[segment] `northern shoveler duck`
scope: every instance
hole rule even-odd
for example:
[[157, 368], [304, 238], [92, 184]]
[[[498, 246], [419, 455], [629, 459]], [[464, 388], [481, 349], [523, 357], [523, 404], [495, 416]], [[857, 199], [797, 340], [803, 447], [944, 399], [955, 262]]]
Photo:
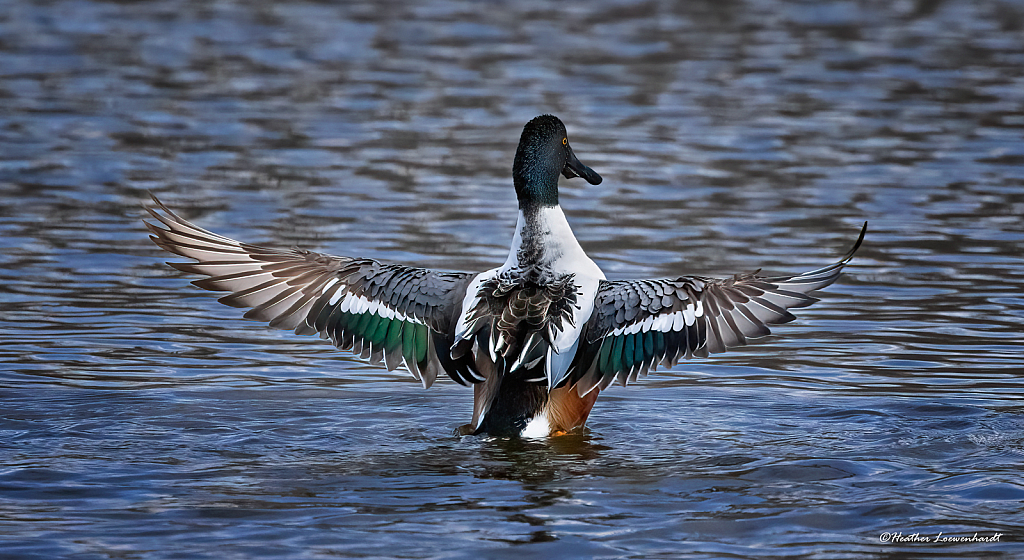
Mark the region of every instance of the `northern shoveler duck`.
[[770, 333], [767, 326], [794, 320], [787, 309], [807, 306], [817, 300], [806, 294], [834, 283], [863, 240], [866, 224], [852, 249], [835, 264], [793, 276], [764, 277], [754, 273], [719, 279], [691, 276], [664, 279], [609, 281], [577, 242], [558, 202], [558, 174], [599, 184], [603, 178], [579, 160], [571, 148], [562, 121], [545, 114], [526, 123], [514, 159], [513, 180], [519, 203], [518, 222], [506, 262], [482, 273], [445, 272], [358, 258], [332, 256], [300, 249], [269, 248], [236, 241], [191, 224], [156, 199], [146, 209], [161, 226], [146, 222], [154, 242], [165, 250], [198, 262], [168, 264], [182, 271], [207, 276], [192, 283], [206, 290], [231, 292], [218, 301], [232, 307], [251, 308], [244, 316], [301, 334], [315, 334], [391, 370], [403, 365], [427, 389], [442, 371], [458, 383], [474, 387], [473, 421], [457, 430], [463, 434], [546, 436], [577, 430], [583, 426], [599, 394], [615, 380], [624, 385], [659, 365], [670, 368], [683, 358], [705, 357]]

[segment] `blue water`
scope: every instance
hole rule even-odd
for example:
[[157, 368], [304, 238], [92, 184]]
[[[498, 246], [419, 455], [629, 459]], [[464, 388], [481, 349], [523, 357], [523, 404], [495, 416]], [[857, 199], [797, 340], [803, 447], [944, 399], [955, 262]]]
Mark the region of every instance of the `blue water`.
[[[1019, 2], [671, 2], [369, 3], [36, 2], [0, 0], [0, 556], [7, 558], [1014, 558], [1024, 554], [1024, 221], [1024, 5]], [[444, 380], [426, 392], [406, 373], [366, 365], [323, 342], [249, 323], [169, 267], [140, 222], [149, 191], [203, 226], [243, 240], [459, 270], [482, 270], [504, 260], [517, 213], [509, 169], [522, 124], [545, 111], [565, 120], [577, 155], [606, 179], [598, 186], [563, 180], [561, 202], [582, 245], [611, 278], [745, 272], [796, 273], [828, 263], [845, 251], [866, 219], [870, 234], [847, 274], [794, 322], [746, 348], [653, 374], [636, 385], [603, 392], [585, 434], [541, 442], [452, 436], [471, 415], [471, 391]], [[988, 537], [996, 542], [934, 542], [939, 535]]]

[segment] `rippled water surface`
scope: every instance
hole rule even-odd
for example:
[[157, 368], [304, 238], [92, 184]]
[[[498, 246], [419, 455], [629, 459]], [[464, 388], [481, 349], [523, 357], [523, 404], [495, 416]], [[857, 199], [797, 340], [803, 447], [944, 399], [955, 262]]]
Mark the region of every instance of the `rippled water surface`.
[[[466, 3], [24, 2], [0, 0], [0, 556], [14, 558], [576, 558], [1012, 558], [1024, 548], [1024, 366], [1024, 3], [934, 1], [786, 3], [768, 0], [700, 2]], [[504, 260], [517, 212], [509, 168], [523, 122], [547, 111], [566, 121], [576, 154], [606, 178], [601, 186], [563, 180], [561, 201], [583, 246], [612, 278], [766, 271], [791, 274], [825, 264], [845, 251], [866, 219], [871, 231], [848, 273], [794, 323], [743, 349], [659, 372], [635, 385], [604, 392], [585, 434], [546, 441], [513, 441], [451, 435], [471, 414], [471, 392], [447, 380], [424, 392], [406, 373], [368, 366], [322, 342], [243, 320], [162, 262], [169, 258], [147, 240], [140, 205], [152, 191], [198, 224], [244, 240], [460, 270], [481, 270]], [[998, 537], [998, 543], [884, 542], [891, 534], [934, 539], [938, 535]]]

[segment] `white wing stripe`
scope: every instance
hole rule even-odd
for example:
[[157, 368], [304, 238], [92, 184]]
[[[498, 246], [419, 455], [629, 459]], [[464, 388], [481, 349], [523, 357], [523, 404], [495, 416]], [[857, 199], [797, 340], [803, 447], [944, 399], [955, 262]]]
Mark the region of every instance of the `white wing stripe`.
[[671, 314], [673, 318], [673, 322], [672, 331], [681, 331], [686, 324], [686, 319], [683, 312], [675, 312]]
[[356, 298], [355, 296], [351, 297], [347, 297], [342, 300], [341, 305], [339, 311], [343, 313], [346, 313], [350, 311], [352, 305]]
[[613, 336], [628, 335], [653, 330], [666, 333], [682, 331], [686, 327], [694, 326], [697, 318], [703, 316], [703, 308], [699, 301], [696, 307], [691, 303], [683, 310], [651, 316], [635, 323], [614, 329], [609, 335]]
[[[332, 306], [336, 304], [345, 294], [345, 290], [346, 286], [344, 284], [338, 288], [331, 297], [328, 303], [328, 305]], [[334, 281], [338, 281], [335, 278]]]
[[673, 323], [673, 319], [670, 314], [666, 314], [658, 317], [655, 322], [653, 328], [660, 332], [668, 332], [671, 328]]
[[330, 281], [325, 284], [321, 291], [321, 294], [326, 294], [329, 289], [336, 284], [340, 280], [337, 278], [332, 278]]
[[[389, 320], [396, 320], [418, 324], [426, 324], [422, 321], [406, 315], [382, 302], [368, 299], [360, 295], [351, 294], [346, 292], [347, 284], [341, 283], [335, 290], [326, 306], [334, 306], [340, 302], [339, 311], [343, 313], [359, 314], [370, 313]], [[331, 285], [336, 284], [338, 279], [333, 279]]]

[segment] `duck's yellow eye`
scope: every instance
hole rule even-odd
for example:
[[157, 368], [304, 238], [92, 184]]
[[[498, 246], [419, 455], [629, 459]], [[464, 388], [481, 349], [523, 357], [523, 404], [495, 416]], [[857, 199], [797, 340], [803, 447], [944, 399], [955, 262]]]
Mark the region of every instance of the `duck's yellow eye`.
[[567, 145], [567, 138], [563, 137], [562, 143], [564, 146]]

